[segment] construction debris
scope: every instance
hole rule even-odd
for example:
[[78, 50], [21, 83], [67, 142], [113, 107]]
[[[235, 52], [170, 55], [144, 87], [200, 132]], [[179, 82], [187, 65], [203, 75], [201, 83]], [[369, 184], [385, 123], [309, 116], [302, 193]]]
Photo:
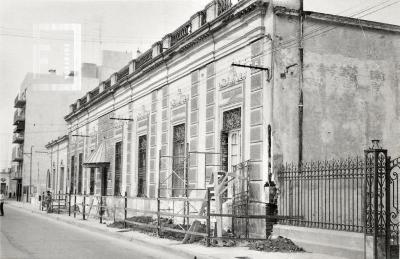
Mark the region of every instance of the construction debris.
[[264, 251], [269, 252], [304, 252], [306, 251], [302, 248], [298, 246], [292, 241], [289, 239], [280, 236], [261, 241], [253, 241], [248, 244], [250, 250]]

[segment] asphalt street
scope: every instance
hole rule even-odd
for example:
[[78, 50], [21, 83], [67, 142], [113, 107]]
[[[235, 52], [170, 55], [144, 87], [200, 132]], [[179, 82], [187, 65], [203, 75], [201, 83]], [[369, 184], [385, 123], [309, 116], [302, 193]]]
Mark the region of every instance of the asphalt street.
[[127, 258], [181, 258], [176, 255], [170, 254], [161, 250], [112, 237], [109, 237], [103, 234], [95, 233], [89, 231], [69, 224], [44, 217], [24, 210], [18, 209], [5, 205], [5, 216], [0, 218], [0, 259], [23, 258], [27, 258], [31, 259], [40, 258], [94, 258], [98, 259], [103, 258], [110, 258], [114, 259]]

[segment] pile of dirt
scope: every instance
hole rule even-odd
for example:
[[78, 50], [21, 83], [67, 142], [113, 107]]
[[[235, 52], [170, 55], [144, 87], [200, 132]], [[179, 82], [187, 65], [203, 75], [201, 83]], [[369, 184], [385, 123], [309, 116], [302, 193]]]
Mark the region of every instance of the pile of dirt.
[[149, 223], [154, 221], [152, 217], [150, 216], [133, 216], [135, 217], [127, 218], [127, 220], [136, 222], [141, 223]]
[[124, 222], [120, 221], [115, 221], [117, 222], [114, 222], [110, 224], [107, 225], [107, 227], [122, 229], [124, 228]]
[[277, 237], [269, 238], [269, 239], [261, 241], [257, 241], [249, 242], [248, 246], [250, 250], [264, 251], [269, 252], [304, 252], [306, 251], [302, 248], [298, 246], [292, 241], [289, 239], [279, 236]]
[[[151, 226], [157, 226], [157, 219], [155, 219], [150, 216], [134, 216], [136, 217], [127, 218], [128, 221], [136, 222], [141, 223], [147, 224], [150, 226], [141, 225], [131, 224], [127, 222], [127, 228], [147, 234], [153, 236], [157, 236], [157, 229]], [[190, 225], [174, 224], [172, 219], [165, 218], [161, 218], [160, 221], [162, 227], [165, 227], [178, 230], [189, 229]], [[184, 239], [185, 234], [168, 230], [163, 230], [161, 234], [161, 238], [163, 238], [180, 241]], [[117, 228], [121, 229], [124, 228], [124, 221], [118, 221], [107, 225], [108, 227]], [[206, 224], [200, 224], [197, 232], [206, 233]], [[196, 242], [201, 240], [203, 237], [197, 236], [194, 241]]]
[[[127, 218], [127, 220], [140, 223], [147, 223], [145, 224], [151, 223], [153, 222], [153, 218], [150, 216], [134, 216], [136, 217]], [[112, 223], [107, 225], [107, 227], [116, 228], [122, 229], [125, 228], [124, 223], [123, 221], [116, 221]], [[144, 226], [139, 226], [132, 224], [126, 223], [128, 224], [126, 224], [128, 228], [140, 228], [141, 230], [146, 229], [148, 229], [148, 227]]]
[[[210, 246], [213, 247], [233, 247], [238, 246], [238, 245], [237, 241], [233, 240], [220, 240], [219, 243], [216, 239], [212, 239], [210, 242]], [[207, 245], [206, 240], [206, 238], [202, 238], [199, 242], [199, 244], [206, 246]]]

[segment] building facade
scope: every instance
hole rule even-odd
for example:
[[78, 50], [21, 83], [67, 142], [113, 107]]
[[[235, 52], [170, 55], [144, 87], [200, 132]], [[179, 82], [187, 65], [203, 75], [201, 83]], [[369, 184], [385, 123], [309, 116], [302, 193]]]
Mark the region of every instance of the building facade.
[[11, 180], [12, 175], [11, 174], [11, 168], [7, 168], [0, 171], [0, 190], [6, 197], [11, 198], [15, 197], [16, 195], [16, 186], [15, 182]]
[[[102, 63], [100, 66], [90, 63], [82, 63], [79, 73], [75, 71], [66, 75], [56, 74], [56, 71], [49, 71], [49, 74], [40, 74], [28, 73], [22, 83], [18, 94], [15, 100], [14, 128], [12, 159], [12, 177], [16, 182], [18, 197], [25, 196], [27, 201], [29, 191], [33, 195], [38, 195], [44, 191], [49, 189], [54, 190], [54, 186], [58, 188], [63, 184], [53, 177], [54, 169], [56, 169], [56, 177], [58, 177], [62, 167], [53, 165], [52, 157], [46, 154], [47, 151], [45, 147], [49, 140], [55, 139], [66, 132], [67, 125], [63, 117], [68, 111], [69, 104], [99, 84], [100, 79], [110, 75], [112, 69], [116, 70], [132, 57], [132, 53], [113, 51], [102, 51]], [[50, 185], [46, 180], [50, 172]], [[57, 185], [52, 184], [53, 179], [57, 181]], [[50, 151], [54, 152], [51, 148]]]
[[51, 191], [53, 193], [59, 193], [59, 192], [63, 194], [67, 192], [67, 188], [68, 172], [67, 165], [68, 143], [68, 136], [64, 135], [50, 142], [45, 146], [48, 151], [49, 161], [49, 165], [46, 175], [40, 176], [44, 179], [39, 180], [41, 190]]
[[[273, 178], [275, 168], [283, 163], [335, 157], [362, 152], [371, 140], [379, 137], [392, 152], [400, 151], [400, 143], [389, 141], [397, 138], [399, 120], [398, 97], [400, 27], [338, 16], [309, 12], [304, 13], [304, 23], [301, 29], [296, 3], [243, 0], [234, 5], [229, 1], [212, 1], [201, 11], [193, 15], [190, 20], [155, 44], [145, 52], [70, 106], [70, 113], [66, 116], [70, 145], [68, 158], [70, 191], [109, 195], [121, 195], [154, 197], [161, 194], [172, 197], [184, 195], [182, 189], [206, 188], [212, 176], [222, 171], [240, 179], [238, 171], [245, 176], [248, 193], [252, 200], [264, 201], [263, 184]], [[299, 37], [301, 32], [305, 35], [301, 43]]]
[[[67, 126], [62, 117], [68, 109], [68, 104], [86, 91], [98, 84], [99, 80], [95, 77], [88, 77], [84, 76], [77, 78], [70, 76], [67, 77], [53, 73], [47, 74], [38, 74], [28, 73], [21, 86], [20, 92], [16, 98], [15, 103], [14, 125], [15, 125], [13, 140], [13, 150], [12, 157], [14, 178], [17, 182], [18, 196], [23, 195], [28, 201], [28, 194], [35, 195], [45, 190], [39, 188], [39, 183], [40, 176], [45, 175], [48, 167], [49, 162], [45, 147], [49, 138], [55, 138], [66, 131]], [[76, 80], [81, 80], [87, 88], [75, 88]], [[93, 76], [97, 76], [95, 72]]]

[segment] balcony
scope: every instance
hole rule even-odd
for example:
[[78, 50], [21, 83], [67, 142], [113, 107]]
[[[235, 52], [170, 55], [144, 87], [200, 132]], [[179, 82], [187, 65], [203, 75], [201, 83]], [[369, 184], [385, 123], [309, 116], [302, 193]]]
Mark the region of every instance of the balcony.
[[21, 121], [17, 123], [15, 129], [14, 127], [14, 131], [12, 132], [16, 133], [20, 133], [23, 132], [25, 128], [25, 124], [24, 121]]
[[13, 125], [16, 125], [20, 123], [25, 121], [25, 114], [24, 112], [20, 110], [16, 110], [14, 114], [14, 118]]
[[10, 179], [11, 178], [13, 180], [18, 180], [22, 179], [22, 166], [19, 162], [18, 164], [12, 166], [11, 171]]
[[14, 133], [13, 138], [12, 144], [13, 143], [18, 144], [22, 144], [24, 141], [24, 134], [20, 133]]
[[12, 161], [14, 162], [18, 162], [23, 161], [23, 151], [22, 146], [18, 145], [18, 146], [13, 147], [12, 154]]
[[18, 94], [15, 99], [14, 106], [16, 108], [23, 108], [25, 106], [26, 102], [25, 96], [25, 92]]

